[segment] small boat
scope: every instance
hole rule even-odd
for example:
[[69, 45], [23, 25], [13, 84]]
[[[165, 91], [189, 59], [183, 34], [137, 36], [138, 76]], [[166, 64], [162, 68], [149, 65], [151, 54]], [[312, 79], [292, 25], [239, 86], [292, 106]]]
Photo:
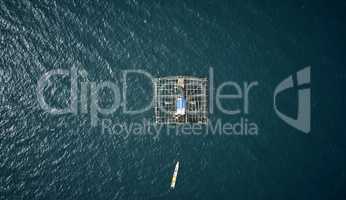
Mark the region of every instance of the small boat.
[[174, 172], [172, 178], [171, 185], [171, 189], [174, 189], [175, 187], [177, 177], [179, 168], [179, 161], [178, 161], [175, 166]]

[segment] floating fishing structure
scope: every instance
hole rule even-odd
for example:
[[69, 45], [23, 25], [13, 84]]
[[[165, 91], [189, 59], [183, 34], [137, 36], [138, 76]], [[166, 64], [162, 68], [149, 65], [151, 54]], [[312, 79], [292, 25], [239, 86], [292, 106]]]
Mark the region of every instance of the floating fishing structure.
[[175, 124], [194, 123], [207, 124], [208, 120], [208, 82], [207, 78], [201, 78], [186, 76], [171, 76], [169, 77], [156, 78], [154, 81], [155, 121], [159, 124]]

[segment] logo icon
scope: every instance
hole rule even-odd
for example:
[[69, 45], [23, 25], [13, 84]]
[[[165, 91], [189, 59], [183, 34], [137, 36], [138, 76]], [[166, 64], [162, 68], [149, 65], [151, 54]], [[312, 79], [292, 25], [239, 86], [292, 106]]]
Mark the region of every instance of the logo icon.
[[[311, 67], [309, 66], [297, 72], [295, 77], [292, 75], [287, 78], [281, 82], [276, 88], [274, 92], [274, 109], [279, 118], [291, 126], [305, 133], [309, 133], [311, 130], [311, 90], [308, 86], [310, 83], [310, 77]], [[277, 101], [277, 95], [283, 91], [297, 87], [298, 97], [297, 120], [284, 114], [278, 110]], [[297, 78], [295, 83], [294, 78]]]

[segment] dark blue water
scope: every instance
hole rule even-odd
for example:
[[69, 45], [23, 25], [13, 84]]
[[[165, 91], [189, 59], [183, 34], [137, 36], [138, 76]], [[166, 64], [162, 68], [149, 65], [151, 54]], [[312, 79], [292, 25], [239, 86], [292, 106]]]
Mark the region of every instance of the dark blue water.
[[[6, 1], [0, 0], [0, 199], [346, 199], [346, 138], [344, 113], [345, 109], [346, 51], [346, 3], [342, 1], [217, 1], [213, 2], [195, 1], [32, 1]], [[251, 94], [249, 119], [259, 125], [259, 134], [255, 136], [240, 136], [210, 135], [206, 136], [163, 134], [156, 138], [146, 135], [131, 135], [127, 137], [111, 134], [102, 134], [99, 127], [90, 127], [90, 114], [75, 114], [53, 115], [46, 112], [39, 106], [36, 94], [37, 82], [44, 73], [53, 69], [71, 69], [72, 65], [87, 72], [89, 81], [111, 81], [120, 85], [121, 69], [143, 69], [156, 77], [172, 75], [190, 75], [207, 77], [210, 66], [214, 68], [216, 86], [230, 80], [241, 83], [245, 81], [258, 81], [259, 85]], [[287, 125], [278, 118], [272, 108], [272, 94], [279, 81], [307, 66], [311, 66], [312, 110], [311, 133], [305, 134]], [[152, 92], [145, 81], [138, 77], [130, 82], [128, 94], [129, 108], [135, 108], [145, 104]], [[45, 91], [53, 104], [63, 107], [69, 104], [69, 78], [55, 80]], [[152, 111], [130, 117], [118, 111], [111, 115], [99, 116], [119, 122], [150, 120], [154, 117]], [[283, 110], [294, 114], [296, 98], [290, 98], [294, 92], [281, 98]], [[169, 191], [170, 180], [176, 160], [182, 162], [175, 190]], [[212, 122], [221, 119], [225, 122], [237, 121], [240, 117], [226, 115], [217, 110], [209, 116]], [[239, 105], [238, 101], [228, 101], [228, 106]]]

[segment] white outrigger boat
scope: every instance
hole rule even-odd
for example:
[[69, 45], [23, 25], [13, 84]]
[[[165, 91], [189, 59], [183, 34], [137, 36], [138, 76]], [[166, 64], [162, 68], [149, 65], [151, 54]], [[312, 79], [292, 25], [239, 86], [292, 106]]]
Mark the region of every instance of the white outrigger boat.
[[178, 176], [179, 165], [179, 161], [178, 161], [175, 166], [174, 172], [172, 177], [171, 184], [171, 189], [174, 189], [176, 184], [177, 174]]

